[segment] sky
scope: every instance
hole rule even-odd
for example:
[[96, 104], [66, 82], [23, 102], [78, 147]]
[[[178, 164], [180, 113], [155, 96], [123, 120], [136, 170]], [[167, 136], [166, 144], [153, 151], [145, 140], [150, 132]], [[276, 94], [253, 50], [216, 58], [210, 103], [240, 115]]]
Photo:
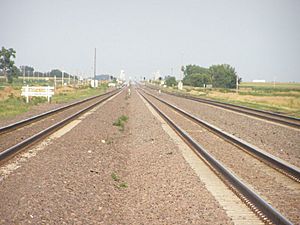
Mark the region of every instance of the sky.
[[0, 22], [0, 47], [12, 48], [16, 50], [16, 65], [32, 65], [36, 70], [44, 72], [57, 68], [73, 74], [88, 76], [93, 75], [93, 67], [94, 49], [97, 48], [97, 74], [109, 74], [118, 76], [123, 69], [126, 75], [137, 79], [141, 77], [152, 78], [154, 73], [160, 71], [161, 76], [172, 75], [179, 77], [181, 65], [194, 64], [206, 67], [216, 64], [229, 64], [234, 67], [238, 75], [245, 81], [251, 81], [255, 79], [263, 79], [269, 81], [300, 81], [300, 1], [295, 0], [125, 0], [27, 0], [0, 0], [1, 17]]

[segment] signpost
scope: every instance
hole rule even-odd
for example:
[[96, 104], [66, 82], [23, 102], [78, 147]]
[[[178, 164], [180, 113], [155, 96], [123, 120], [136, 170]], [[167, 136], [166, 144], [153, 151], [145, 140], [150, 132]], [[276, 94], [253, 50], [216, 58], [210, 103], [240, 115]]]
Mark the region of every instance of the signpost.
[[46, 86], [48, 87], [39, 86], [41, 87], [30, 87], [27, 85], [22, 87], [22, 91], [21, 96], [25, 96], [26, 98], [26, 103], [30, 102], [29, 101], [29, 97], [33, 96], [40, 97], [46, 97], [49, 103], [51, 98], [53, 94], [54, 96], [54, 87]]

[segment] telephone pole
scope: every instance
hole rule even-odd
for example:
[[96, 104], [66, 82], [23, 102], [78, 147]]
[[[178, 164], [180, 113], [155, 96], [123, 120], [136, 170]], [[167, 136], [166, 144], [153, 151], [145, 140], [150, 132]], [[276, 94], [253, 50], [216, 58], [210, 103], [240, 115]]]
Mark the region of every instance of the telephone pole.
[[96, 87], [96, 49], [95, 47], [94, 60], [94, 87]]

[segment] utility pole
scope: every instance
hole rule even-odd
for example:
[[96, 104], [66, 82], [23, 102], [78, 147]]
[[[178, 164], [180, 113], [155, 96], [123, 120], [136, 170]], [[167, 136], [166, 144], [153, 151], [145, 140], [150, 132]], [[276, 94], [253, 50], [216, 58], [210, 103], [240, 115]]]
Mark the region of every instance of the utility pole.
[[23, 85], [25, 82], [25, 69], [26, 69], [24, 65], [23, 67]]
[[64, 85], [64, 72], [62, 70], [62, 88]]
[[238, 75], [236, 75], [236, 93], [238, 93], [239, 85], [238, 81], [239, 79]]
[[94, 89], [96, 86], [96, 49], [95, 47], [94, 60]]

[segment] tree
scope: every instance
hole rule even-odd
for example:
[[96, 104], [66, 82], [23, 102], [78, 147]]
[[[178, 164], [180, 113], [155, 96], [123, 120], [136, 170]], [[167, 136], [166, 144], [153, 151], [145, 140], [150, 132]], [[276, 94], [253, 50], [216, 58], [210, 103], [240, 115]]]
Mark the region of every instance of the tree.
[[236, 72], [234, 68], [227, 64], [224, 64], [220, 65], [212, 65], [209, 69], [209, 73], [212, 77], [212, 83], [214, 87], [223, 88], [236, 88], [236, 80], [237, 76]]
[[33, 67], [25, 65], [21, 66], [20, 67], [22, 74], [29, 77], [30, 76], [34, 76], [34, 71], [35, 69]]
[[[61, 71], [58, 69], [53, 69], [52, 71], [51, 69], [50, 76], [52, 77], [56, 76], [57, 77], [62, 77], [62, 71]], [[65, 78], [66, 77], [66, 73], [64, 73]]]
[[17, 77], [21, 75], [21, 72], [19, 68], [14, 65], [10, 71], [8, 72], [8, 76], [7, 80], [10, 84], [11, 83], [13, 82], [13, 78], [19, 78]]
[[203, 85], [212, 84], [212, 79], [211, 75], [203, 73], [204, 74], [200, 74], [196, 73], [197, 74], [192, 74], [184, 77], [183, 80], [183, 84], [185, 85], [197, 87], [203, 87]]
[[0, 51], [0, 68], [2, 71], [7, 82], [10, 80], [11, 82], [12, 80], [12, 76], [16, 75], [12, 72], [16, 72], [16, 67], [14, 66], [14, 62], [12, 59], [16, 57], [16, 55], [15, 57], [16, 52], [13, 48], [5, 49], [3, 46], [2, 49]]
[[177, 82], [175, 77], [173, 76], [167, 76], [165, 79], [165, 84], [168, 86], [173, 86], [177, 85]]
[[208, 74], [209, 70], [208, 68], [207, 70], [207, 68], [195, 65], [188, 65], [184, 67], [183, 66], [182, 71], [183, 71], [185, 76], [188, 76], [194, 74]]

